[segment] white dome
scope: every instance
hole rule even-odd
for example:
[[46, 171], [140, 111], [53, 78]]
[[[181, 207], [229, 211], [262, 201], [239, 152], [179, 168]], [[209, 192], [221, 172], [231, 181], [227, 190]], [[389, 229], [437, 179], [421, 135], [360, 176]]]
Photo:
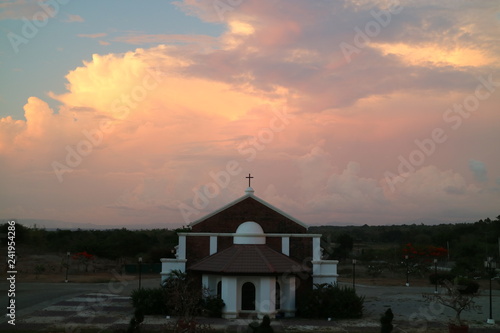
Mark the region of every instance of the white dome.
[[264, 232], [261, 226], [257, 223], [252, 221], [242, 223], [237, 229], [236, 232], [238, 234], [264, 234]]
[[252, 221], [242, 223], [237, 229], [234, 238], [234, 244], [265, 244], [265, 235], [263, 230], [261, 226], [257, 223]]

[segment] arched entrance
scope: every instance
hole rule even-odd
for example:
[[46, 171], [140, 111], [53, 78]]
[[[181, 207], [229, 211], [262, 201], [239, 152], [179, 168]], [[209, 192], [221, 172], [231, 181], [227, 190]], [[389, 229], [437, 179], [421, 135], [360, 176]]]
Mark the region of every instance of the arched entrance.
[[242, 289], [242, 300], [241, 309], [245, 311], [251, 311], [255, 310], [255, 305], [256, 291], [255, 286], [252, 282], [247, 282], [243, 284]]

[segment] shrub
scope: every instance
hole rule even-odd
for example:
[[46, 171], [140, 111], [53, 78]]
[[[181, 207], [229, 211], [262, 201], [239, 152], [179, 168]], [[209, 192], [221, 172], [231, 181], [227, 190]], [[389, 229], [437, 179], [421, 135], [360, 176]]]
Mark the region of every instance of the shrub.
[[469, 294], [475, 294], [478, 292], [479, 288], [479, 284], [475, 281], [461, 277], [457, 278], [456, 277], [455, 285], [457, 285], [457, 288], [460, 293], [468, 295]]
[[212, 296], [208, 296], [210, 297], [205, 297], [202, 301], [202, 306], [204, 314], [209, 317], [213, 317], [218, 318], [222, 317], [222, 310], [225, 305], [225, 304], [221, 298]]
[[164, 315], [168, 312], [166, 300], [165, 292], [163, 288], [142, 288], [133, 290], [131, 296], [133, 305], [135, 309], [141, 312], [145, 315]]
[[333, 317], [337, 319], [352, 318], [358, 318], [362, 317], [363, 311], [363, 306], [364, 298], [357, 295], [354, 288], [350, 287], [340, 287], [336, 284], [315, 284], [316, 288], [309, 293], [309, 295], [303, 298], [303, 302], [299, 306], [298, 311], [302, 317], [311, 318], [322, 318]]
[[381, 333], [391, 333], [393, 329], [392, 321], [394, 317], [391, 307], [390, 309], [387, 309], [383, 316], [382, 316], [380, 320], [381, 326]]
[[439, 284], [443, 284], [445, 280], [449, 281], [453, 281], [455, 279], [455, 275], [451, 273], [440, 273], [434, 274], [429, 275], [429, 280], [430, 284], [434, 284], [438, 283]]

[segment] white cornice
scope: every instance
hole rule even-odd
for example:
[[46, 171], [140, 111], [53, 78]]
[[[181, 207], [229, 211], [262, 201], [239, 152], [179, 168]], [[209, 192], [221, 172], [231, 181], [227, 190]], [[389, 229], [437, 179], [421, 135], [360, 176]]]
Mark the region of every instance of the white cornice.
[[[241, 236], [240, 234], [234, 233], [222, 233], [202, 232], [189, 232], [185, 233], [178, 233], [179, 236], [205, 236], [228, 237]], [[321, 234], [298, 234], [278, 233], [268, 233], [263, 235], [266, 237], [293, 237], [314, 238], [318, 238], [322, 236]], [[245, 234], [245, 236], [262, 236], [262, 234]]]

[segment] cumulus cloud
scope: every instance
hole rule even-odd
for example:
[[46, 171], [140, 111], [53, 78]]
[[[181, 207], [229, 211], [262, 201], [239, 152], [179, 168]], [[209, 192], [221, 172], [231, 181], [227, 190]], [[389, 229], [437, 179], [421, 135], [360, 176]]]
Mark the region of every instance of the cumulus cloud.
[[[183, 1], [176, 4], [185, 11], [209, 22], [225, 23], [226, 32], [217, 38], [195, 35], [154, 35], [128, 34], [119, 41], [135, 44], [158, 42], [165, 44], [118, 54], [97, 54], [67, 74], [66, 92], [48, 94], [61, 105], [53, 110], [42, 97], [28, 97], [23, 121], [7, 117], [0, 119], [1, 176], [10, 196], [0, 195], [0, 213], [5, 216], [36, 217], [124, 224], [155, 221], [177, 226], [188, 222], [178, 208], [182, 204], [192, 208], [189, 218], [196, 218], [244, 194], [246, 173], [254, 173], [256, 194], [304, 221], [317, 224], [341, 221], [352, 223], [402, 223], [421, 217], [432, 219], [495, 216], [499, 193], [485, 194], [488, 178], [497, 179], [500, 161], [491, 142], [498, 142], [498, 82], [500, 78], [490, 60], [499, 54], [492, 32], [483, 27], [493, 19], [479, 15], [491, 12], [490, 4], [477, 5], [470, 11], [446, 1], [439, 4], [402, 2], [402, 9], [366, 43], [356, 46], [356, 34], [390, 7], [387, 2], [244, 1], [237, 6], [217, 10], [211, 1]], [[385, 170], [396, 172], [400, 156], [406, 157], [417, 148], [414, 141], [432, 137], [432, 130], [440, 127], [449, 139], [440, 144], [406, 175], [391, 192], [383, 178]], [[481, 91], [491, 93], [473, 113], [453, 112], [463, 126], [453, 130], [442, 114], [474, 93], [478, 84], [491, 73], [492, 83]], [[359, 48], [351, 60], [346, 58], [339, 45], [344, 42]], [[227, 184], [218, 183], [213, 174], [231, 173]], [[464, 167], [465, 156], [478, 156]], [[104, 34], [81, 35], [100, 39]], [[456, 53], [464, 48], [463, 59]]]
[[484, 163], [480, 161], [471, 159], [470, 161], [469, 159], [469, 168], [472, 173], [473, 173], [474, 177], [475, 180], [479, 182], [483, 182], [487, 181], [487, 171], [486, 167]]

